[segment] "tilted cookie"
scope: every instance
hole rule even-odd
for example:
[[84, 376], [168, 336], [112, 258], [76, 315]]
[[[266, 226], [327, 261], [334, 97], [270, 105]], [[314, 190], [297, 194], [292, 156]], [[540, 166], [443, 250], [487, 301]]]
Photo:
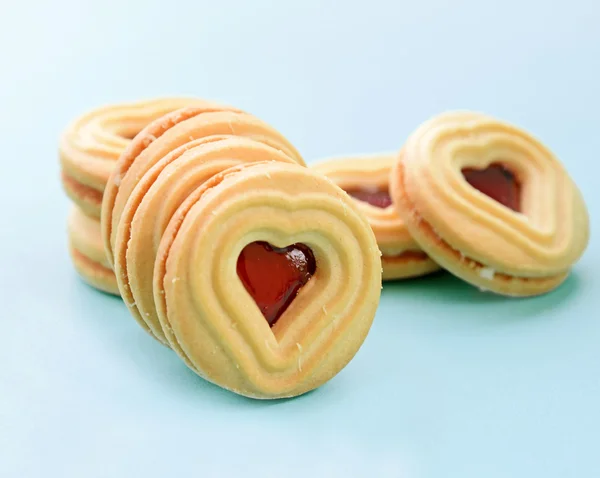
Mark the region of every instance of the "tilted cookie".
[[457, 276], [483, 289], [510, 296], [527, 296], [540, 294], [553, 289], [565, 280], [571, 267], [583, 254], [589, 239], [589, 218], [582, 195], [559, 160], [540, 142], [522, 129], [486, 115], [470, 112], [448, 112], [435, 117], [424, 123], [410, 136], [392, 170], [391, 193], [394, 205], [423, 249], [439, 264]]
[[129, 197], [123, 210], [115, 233], [114, 266], [122, 296], [134, 318], [148, 331], [166, 345], [166, 340], [155, 309], [152, 274], [160, 241], [171, 217], [190, 193], [216, 174], [234, 165], [263, 161], [295, 162], [281, 151], [250, 138], [230, 136], [211, 136], [192, 141], [172, 151], [155, 164], [140, 180]]
[[252, 115], [227, 107], [189, 107], [168, 114], [150, 124], [136, 136], [124, 153], [120, 156], [108, 182], [103, 199], [101, 224], [105, 249], [110, 262], [114, 263], [113, 249], [115, 244], [115, 235], [122, 212], [130, 195], [143, 176], [161, 159], [175, 149], [195, 140], [211, 136], [232, 135], [252, 138], [280, 150], [299, 163], [304, 164], [303, 159], [294, 147], [283, 135], [267, 124]]
[[154, 272], [154, 294], [159, 320], [170, 345], [189, 366], [204, 378], [236, 393], [255, 398], [292, 397], [318, 387], [336, 375], [355, 355], [368, 333], [380, 298], [381, 282], [380, 254], [373, 232], [354, 201], [330, 180], [302, 165], [270, 162], [237, 166], [213, 176], [183, 202], [171, 219], [161, 240]]
[[83, 280], [95, 288], [114, 295], [120, 295], [115, 275], [107, 262], [101, 238], [99, 221], [85, 214], [77, 207], [73, 207], [69, 215], [67, 225], [69, 248], [69, 252], [76, 270]]
[[109, 105], [91, 110], [77, 118], [67, 126], [61, 135], [59, 143], [59, 153], [62, 170], [61, 177], [63, 188], [68, 196], [87, 214], [99, 218], [103, 192], [109, 176], [117, 160], [136, 134], [151, 122], [174, 110], [190, 105], [207, 104], [203, 100], [188, 98], [159, 98], [149, 100]]
[[375, 234], [382, 256], [383, 279], [388, 280], [421, 276], [440, 269], [438, 265], [427, 256], [412, 237], [403, 221], [392, 206], [389, 191], [389, 181], [391, 169], [398, 153], [374, 153], [361, 155], [343, 156], [326, 159], [311, 165], [314, 170], [328, 177], [355, 199], [359, 208], [366, 216]]

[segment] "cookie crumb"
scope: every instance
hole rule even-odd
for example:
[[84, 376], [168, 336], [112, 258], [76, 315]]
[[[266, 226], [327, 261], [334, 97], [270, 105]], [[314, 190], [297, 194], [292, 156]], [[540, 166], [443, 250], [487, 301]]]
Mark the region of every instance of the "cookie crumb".
[[488, 280], [493, 280], [495, 275], [495, 270], [491, 268], [487, 267], [485, 267], [480, 269], [479, 273], [480, 277], [481, 277]]

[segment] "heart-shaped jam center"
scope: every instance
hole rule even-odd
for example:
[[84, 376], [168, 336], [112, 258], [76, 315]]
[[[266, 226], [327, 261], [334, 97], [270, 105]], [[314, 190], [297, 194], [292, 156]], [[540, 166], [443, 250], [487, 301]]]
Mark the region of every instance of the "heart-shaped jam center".
[[282, 248], [277, 248], [266, 242], [260, 241], [248, 244], [241, 252], [237, 262], [237, 273], [248, 292], [254, 299], [270, 326], [273, 326], [295, 298], [300, 290], [310, 279], [316, 271], [316, 261], [310, 248], [303, 244], [295, 244]]
[[485, 169], [463, 168], [462, 173], [466, 181], [473, 187], [506, 207], [518, 212], [520, 211], [520, 185], [515, 175], [509, 170], [501, 164], [493, 163]]
[[346, 192], [351, 196], [359, 200], [367, 203], [373, 206], [381, 208], [386, 208], [393, 204], [388, 190], [386, 189], [375, 187], [362, 187], [364, 188], [346, 189]]

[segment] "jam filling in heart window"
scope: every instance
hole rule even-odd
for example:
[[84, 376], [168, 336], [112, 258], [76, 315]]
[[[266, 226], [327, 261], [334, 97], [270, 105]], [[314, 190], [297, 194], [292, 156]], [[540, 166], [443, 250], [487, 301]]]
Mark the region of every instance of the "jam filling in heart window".
[[316, 262], [313, 253], [309, 247], [303, 244], [293, 244], [281, 249], [263, 241], [249, 243], [241, 252], [237, 261], [237, 274], [246, 289], [258, 306], [271, 328], [293, 301], [303, 286], [309, 281], [316, 271]]
[[354, 198], [367, 203], [373, 206], [384, 209], [390, 206], [392, 203], [388, 188], [378, 187], [364, 187], [360, 188], [345, 189], [347, 193]]
[[461, 172], [465, 180], [474, 188], [508, 208], [512, 209], [513, 211], [520, 212], [521, 208], [520, 200], [521, 186], [515, 174], [507, 168], [502, 163], [493, 163], [484, 169], [468, 168], [463, 168]]

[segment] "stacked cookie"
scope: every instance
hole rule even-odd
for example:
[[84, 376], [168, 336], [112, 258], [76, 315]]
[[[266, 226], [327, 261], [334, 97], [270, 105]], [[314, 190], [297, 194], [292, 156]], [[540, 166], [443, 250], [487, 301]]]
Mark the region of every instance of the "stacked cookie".
[[68, 220], [69, 249], [74, 266], [82, 278], [96, 288], [112, 294], [119, 294], [115, 276], [106, 259], [100, 235], [100, 221], [102, 198], [110, 175], [119, 157], [127, 148], [135, 135], [151, 122], [169, 112], [198, 101], [190, 98], [161, 98], [152, 100], [104, 106], [90, 111], [77, 118], [68, 125], [61, 136], [59, 144], [59, 153], [61, 168], [61, 179], [64, 191], [74, 204]]
[[202, 377], [236, 393], [253, 398], [293, 397], [318, 387], [336, 375], [354, 357], [369, 331], [379, 303], [382, 280], [408, 279], [443, 269], [482, 289], [513, 296], [528, 296], [548, 292], [562, 283], [587, 246], [589, 231], [587, 212], [581, 194], [561, 164], [546, 147], [523, 130], [488, 116], [469, 112], [444, 113], [420, 125], [397, 152], [332, 158], [307, 167], [300, 153], [280, 132], [255, 116], [238, 109], [198, 99], [163, 99], [98, 109], [75, 121], [60, 139], [64, 189], [76, 204], [69, 219], [69, 243], [75, 268], [88, 283], [102, 290], [121, 295], [134, 320], [152, 337], [175, 352], [187, 366]]
[[[73, 255], [93, 262], [110, 276], [134, 319], [154, 338], [171, 349], [198, 375], [238, 394], [258, 398], [292, 397], [316, 388], [338, 373], [354, 357], [369, 331], [381, 294], [381, 264], [379, 247], [366, 218], [351, 198], [328, 178], [308, 168], [298, 151], [281, 133], [254, 116], [232, 107], [197, 101], [159, 116], [136, 133], [134, 139], [120, 140], [121, 152], [114, 156], [103, 184], [101, 205], [85, 212], [83, 197], [72, 195], [80, 204], [69, 225]], [[90, 284], [108, 291], [97, 270], [92, 272], [75, 263], [80, 273]]]

